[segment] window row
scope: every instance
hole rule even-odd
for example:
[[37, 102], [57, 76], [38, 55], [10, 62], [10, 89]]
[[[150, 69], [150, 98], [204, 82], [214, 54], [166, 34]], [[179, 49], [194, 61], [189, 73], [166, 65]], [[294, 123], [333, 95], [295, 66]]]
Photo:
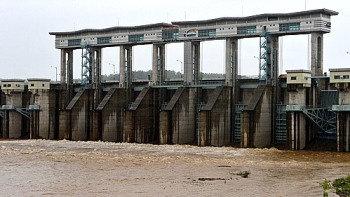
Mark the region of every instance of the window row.
[[256, 33], [256, 26], [246, 26], [242, 27], [237, 27], [237, 34], [252, 34]]
[[138, 34], [136, 35], [129, 35], [128, 38], [128, 42], [133, 42], [144, 41], [144, 34]]
[[349, 79], [349, 75], [343, 75], [342, 77], [339, 75], [334, 75], [334, 79]]
[[112, 39], [111, 37], [100, 37], [98, 38], [97, 39], [97, 44], [104, 44], [111, 43]]
[[300, 23], [282, 23], [284, 24], [280, 24], [279, 27], [279, 31], [295, 31], [300, 30]]
[[216, 29], [208, 29], [204, 30], [198, 30], [198, 37], [215, 37], [216, 35]]
[[179, 30], [177, 29], [163, 29], [162, 32], [162, 39], [178, 39], [179, 34]]
[[[30, 84], [31, 87], [34, 87], [35, 84]], [[45, 87], [45, 84], [42, 84], [42, 87]]]

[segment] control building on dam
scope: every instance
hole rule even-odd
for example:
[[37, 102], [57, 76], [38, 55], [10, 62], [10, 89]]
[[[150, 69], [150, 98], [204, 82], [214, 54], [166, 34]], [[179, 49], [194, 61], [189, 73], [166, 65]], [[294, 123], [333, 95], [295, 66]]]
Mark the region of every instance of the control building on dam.
[[[194, 144], [200, 146], [215, 146], [232, 145], [238, 147], [265, 147], [275, 143], [284, 143], [288, 149], [294, 150], [303, 149], [312, 139], [319, 138], [332, 139], [337, 142], [338, 151], [349, 151], [350, 129], [350, 69], [340, 68], [329, 69], [329, 76], [323, 69], [323, 34], [331, 32], [331, 18], [339, 13], [325, 8], [291, 13], [263, 14], [245, 17], [227, 17], [198, 21], [184, 21], [150, 24], [138, 26], [120, 26], [103, 29], [86, 29], [68, 32], [50, 32], [55, 38], [55, 47], [61, 51], [60, 72], [60, 82], [54, 83], [47, 79], [34, 78], [25, 80], [13, 79], [1, 80], [1, 133], [3, 138], [17, 138], [25, 136], [32, 138], [80, 140], [98, 140], [116, 142], [127, 142], [169, 144]], [[311, 70], [300, 69], [289, 70], [283, 75], [279, 75], [279, 36], [311, 34]], [[201, 42], [215, 40], [225, 40], [225, 79], [207, 80], [202, 79], [200, 71]], [[238, 40], [252, 37], [260, 37], [259, 79], [243, 79], [238, 74]], [[146, 81], [133, 81], [133, 46], [147, 44], [153, 46], [152, 61], [152, 75]], [[166, 44], [175, 43], [184, 43], [183, 76], [181, 80], [166, 80], [165, 68]], [[101, 79], [102, 56], [104, 47], [120, 47], [119, 61], [120, 81], [104, 82]], [[73, 65], [73, 50], [82, 50], [82, 65]], [[81, 67], [81, 81], [77, 84], [73, 79], [73, 66]]]

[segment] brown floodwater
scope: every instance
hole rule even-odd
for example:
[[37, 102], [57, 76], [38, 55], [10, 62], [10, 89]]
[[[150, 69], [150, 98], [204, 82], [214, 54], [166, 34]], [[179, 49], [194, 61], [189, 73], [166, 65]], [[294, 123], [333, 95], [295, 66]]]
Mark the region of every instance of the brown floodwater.
[[[201, 147], [185, 145], [159, 145], [124, 143], [59, 141], [41, 140], [6, 140], [0, 142], [0, 196], [322, 196], [323, 191], [319, 184], [325, 180], [332, 180], [349, 174], [350, 164], [350, 154], [346, 153], [307, 151], [284, 151], [273, 148], [267, 149], [244, 149], [228, 147]], [[248, 178], [243, 178], [237, 174], [246, 171], [250, 172]]]

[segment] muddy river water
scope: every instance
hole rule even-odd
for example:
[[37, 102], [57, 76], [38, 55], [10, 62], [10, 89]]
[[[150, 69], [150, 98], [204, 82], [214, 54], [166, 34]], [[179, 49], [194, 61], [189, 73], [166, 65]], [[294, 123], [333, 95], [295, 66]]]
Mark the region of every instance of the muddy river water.
[[[1, 140], [0, 145], [0, 196], [322, 196], [322, 189], [318, 184], [326, 179], [333, 179], [350, 174], [350, 153], [306, 151], [282, 151], [274, 148], [266, 149], [244, 149], [228, 147], [202, 147], [183, 145], [158, 145], [123, 143], [59, 141], [39, 140]], [[248, 178], [243, 178], [237, 174], [246, 171], [250, 172]]]

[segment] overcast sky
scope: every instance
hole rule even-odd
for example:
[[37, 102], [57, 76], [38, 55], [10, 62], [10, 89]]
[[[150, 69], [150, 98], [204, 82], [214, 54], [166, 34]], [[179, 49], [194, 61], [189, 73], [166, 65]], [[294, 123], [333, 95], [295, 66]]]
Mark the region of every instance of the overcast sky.
[[[59, 75], [60, 59], [60, 50], [54, 48], [54, 36], [49, 35], [49, 32], [71, 31], [89, 28], [106, 28], [116, 26], [131, 26], [165, 22], [189, 20], [202, 20], [223, 17], [247, 16], [268, 13], [283, 13], [301, 11], [305, 10], [305, 4], [307, 10], [325, 8], [339, 12], [338, 16], [332, 17], [332, 32], [324, 35], [324, 69], [325, 73], [330, 68], [350, 68], [350, 54], [345, 53], [350, 50], [350, 4], [349, 0], [229, 0], [210, 0], [192, 1], [178, 0], [174, 1], [156, 0], [130, 0], [124, 1], [115, 0], [0, 0], [0, 36], [1, 40], [0, 55], [0, 78], [4, 79], [13, 78], [46, 78], [55, 79], [55, 66]], [[307, 35], [283, 37], [283, 65], [283, 70], [290, 69], [307, 69], [307, 61], [308, 41]], [[202, 72], [208, 72], [223, 73], [224, 67], [224, 41], [207, 41], [202, 44]], [[253, 57], [259, 55], [259, 38], [241, 40], [241, 74], [252, 75], [258, 75], [258, 60]], [[151, 70], [151, 65], [152, 50], [150, 45], [134, 47], [134, 70]], [[103, 48], [102, 72], [107, 75], [114, 72], [111, 64], [115, 64], [115, 73], [119, 73], [119, 47]], [[175, 60], [183, 60], [183, 44], [167, 44], [167, 69], [181, 71], [181, 63]], [[81, 78], [81, 50], [74, 50], [74, 78]]]

